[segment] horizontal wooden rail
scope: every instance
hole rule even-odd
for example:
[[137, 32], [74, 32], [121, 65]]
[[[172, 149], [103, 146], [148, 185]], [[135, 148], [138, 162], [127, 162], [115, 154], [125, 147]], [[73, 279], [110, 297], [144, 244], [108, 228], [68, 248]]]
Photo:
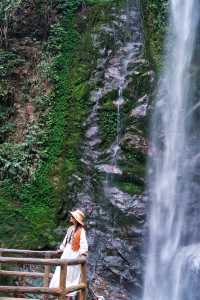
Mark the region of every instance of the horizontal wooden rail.
[[[13, 297], [0, 297], [0, 300], [30, 300], [30, 298], [17, 298], [17, 299]], [[37, 299], [31, 298], [31, 300], [39, 300]]]
[[0, 286], [0, 292], [4, 292], [11, 293], [15, 292], [26, 293], [34, 293], [49, 294], [57, 296], [60, 295], [61, 291], [59, 288], [55, 288], [41, 287], [35, 287], [17, 286]]
[[[50, 294], [53, 295], [59, 296], [63, 292], [61, 289], [57, 288], [39, 287], [33, 287], [17, 286], [15, 287], [11, 286], [0, 286], [0, 292], [8, 292], [6, 293], [13, 292], [32, 293]], [[79, 285], [74, 285], [66, 288], [64, 292], [68, 293], [84, 289], [86, 288], [86, 285], [84, 284], [77, 284]]]
[[33, 256], [35, 257], [40, 256], [38, 257], [44, 256], [48, 256], [50, 257], [59, 255], [60, 254], [56, 251], [44, 251], [30, 250], [16, 249], [12, 249], [0, 248], [0, 253], [3, 254], [16, 254], [23, 255], [23, 254], [27, 256]]
[[5, 297], [0, 296], [0, 300], [29, 300], [29, 299], [33, 300], [37, 300], [39, 299], [29, 298], [21, 298], [17, 297], [17, 299], [14, 297], [9, 297], [3, 296]]
[[25, 264], [44, 265], [74, 265], [83, 264], [87, 261], [86, 260], [85, 258], [71, 259], [49, 259], [31, 258], [22, 258], [4, 257], [0, 256], [0, 263], [15, 264]]
[[3, 296], [5, 297], [0, 296], [0, 300], [29, 300], [29, 299], [33, 300], [37, 300], [39, 299], [29, 298], [21, 298], [17, 297], [17, 299], [14, 297], [9, 297]]
[[82, 290], [87, 288], [87, 285], [83, 283], [81, 283], [76, 285], [72, 285], [69, 287], [67, 287], [65, 291], [66, 291], [66, 293], [74, 292], [75, 291]]
[[[10, 276], [19, 277], [21, 285], [19, 286], [0, 286], [0, 292], [7, 293], [15, 293], [18, 295], [22, 295], [27, 293], [38, 294], [43, 294], [43, 300], [48, 300], [49, 295], [54, 295], [60, 300], [66, 300], [67, 295], [71, 292], [77, 291], [78, 293], [79, 300], [86, 300], [87, 294], [87, 285], [86, 262], [86, 258], [81, 257], [74, 259], [64, 259], [56, 258], [61, 254], [57, 251], [36, 251], [32, 250], [12, 249], [4, 249], [0, 248], [0, 271], [0, 276]], [[81, 281], [78, 285], [66, 286], [67, 272], [67, 266], [71, 266], [76, 265], [80, 265], [81, 277]], [[40, 272], [34, 272], [23, 270], [5, 270], [1, 269], [4, 264], [23, 265], [34, 265], [43, 266], [44, 273]], [[49, 280], [54, 275], [51, 273], [51, 266], [60, 266], [60, 271], [59, 288], [49, 288]], [[23, 279], [27, 277], [32, 278], [41, 278], [43, 283], [43, 288], [41, 285], [40, 287], [24, 286], [25, 282]]]
[[[10, 271], [0, 270], [0, 276], [9, 276], [26, 277], [39, 278], [43, 278], [45, 275], [45, 273], [36, 272], [32, 272], [16, 271]], [[49, 277], [50, 279], [53, 275], [51, 272], [49, 275]]]

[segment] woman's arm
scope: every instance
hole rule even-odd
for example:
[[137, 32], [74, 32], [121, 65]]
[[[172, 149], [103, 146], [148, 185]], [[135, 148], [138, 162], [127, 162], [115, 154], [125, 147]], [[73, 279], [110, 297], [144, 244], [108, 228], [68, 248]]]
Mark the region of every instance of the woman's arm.
[[66, 245], [67, 244], [69, 239], [72, 234], [72, 232], [74, 228], [73, 226], [70, 226], [67, 231], [67, 232], [63, 241], [60, 245], [59, 250], [64, 251], [64, 249]]
[[64, 251], [64, 250], [66, 243], [67, 238], [67, 234], [66, 233], [65, 237], [59, 247], [59, 250]]
[[80, 250], [80, 255], [82, 255], [87, 256], [88, 254], [88, 244], [86, 236], [86, 232], [84, 228], [83, 227], [81, 231], [80, 244], [80, 248], [79, 252]]

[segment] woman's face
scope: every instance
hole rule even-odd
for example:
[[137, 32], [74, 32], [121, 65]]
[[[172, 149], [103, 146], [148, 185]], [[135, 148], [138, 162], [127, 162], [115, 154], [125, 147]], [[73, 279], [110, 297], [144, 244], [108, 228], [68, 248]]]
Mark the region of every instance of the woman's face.
[[77, 222], [73, 216], [70, 216], [70, 221], [69, 219], [70, 224], [76, 225], [77, 223]]

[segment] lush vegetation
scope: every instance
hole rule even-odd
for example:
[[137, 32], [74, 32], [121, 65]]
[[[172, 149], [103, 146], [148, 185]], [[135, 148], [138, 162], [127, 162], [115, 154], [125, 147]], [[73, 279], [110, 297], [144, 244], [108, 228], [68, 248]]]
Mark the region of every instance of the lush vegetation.
[[146, 49], [148, 53], [149, 57], [151, 57], [152, 63], [154, 64], [155, 68], [159, 69], [161, 64], [161, 57], [163, 49], [163, 43], [166, 30], [167, 14], [169, 1], [167, 0], [151, 0], [153, 1], [146, 0], [142, 0], [143, 5], [144, 17], [145, 29], [146, 41], [147, 45]]
[[[44, 113], [37, 124], [31, 124], [27, 135], [23, 143], [3, 143], [1, 146], [0, 156], [2, 184], [0, 194], [1, 208], [1, 236], [5, 236], [4, 241], [8, 245], [13, 243], [17, 246], [23, 245], [27, 247], [44, 247], [55, 242], [52, 236], [52, 231], [56, 223], [57, 214], [60, 204], [59, 200], [61, 192], [65, 193], [65, 188], [67, 180], [67, 176], [76, 168], [75, 164], [77, 152], [76, 149], [81, 133], [78, 129], [85, 114], [86, 105], [84, 101], [88, 91], [86, 87], [82, 88], [81, 83], [88, 75], [89, 70], [85, 70], [83, 64], [79, 64], [79, 70], [74, 71], [76, 58], [76, 47], [80, 40], [78, 32], [75, 28], [75, 18], [74, 14], [81, 4], [76, 1], [71, 1], [70, 4], [63, 3], [62, 7], [63, 11], [62, 19], [52, 27], [49, 39], [44, 50], [48, 56], [54, 58], [45, 66], [48, 70], [48, 79], [54, 87], [51, 93], [46, 98], [36, 99], [40, 110], [43, 109]], [[38, 161], [36, 171], [33, 169], [31, 175], [31, 169], [33, 166], [33, 155], [38, 157]], [[17, 240], [9, 240], [10, 236], [14, 237], [16, 233]], [[48, 114], [45, 112], [48, 107]], [[58, 165], [63, 165], [59, 169]]]
[[22, 1], [23, 0], [1, 0], [0, 7], [0, 43], [1, 47], [3, 44], [7, 49], [8, 45], [8, 29], [10, 20], [15, 13], [17, 9], [20, 5]]
[[[98, 52], [92, 43], [92, 31], [98, 31], [102, 22], [106, 22], [109, 17], [108, 11], [112, 6], [112, 2], [122, 2], [118, 0], [63, 0], [47, 1], [3, 0], [0, 4], [0, 226], [1, 246], [36, 248], [55, 247], [57, 236], [54, 230], [61, 222], [65, 222], [67, 212], [72, 204], [72, 190], [77, 189], [79, 184], [73, 175], [79, 176], [83, 170], [80, 161], [80, 144], [83, 137], [83, 124], [90, 109], [89, 92], [101, 83], [89, 81], [90, 76], [97, 64]], [[161, 49], [161, 42], [165, 26], [165, 14], [166, 1], [158, 2], [144, 0], [147, 33], [150, 37], [148, 49], [154, 62], [158, 65]], [[120, 162], [127, 175], [126, 181], [116, 183], [121, 189], [131, 194], [143, 192], [143, 185], [141, 179], [144, 175], [145, 156], [125, 148], [127, 164]], [[112, 143], [116, 135], [117, 125], [116, 108], [113, 104], [117, 91], [113, 91], [103, 97], [99, 123], [102, 137], [102, 147], [105, 148]], [[133, 79], [138, 94], [133, 96], [138, 98], [151, 88], [142, 76], [144, 69], [137, 77]], [[113, 47], [113, 39], [109, 40], [108, 36], [102, 36], [102, 43], [109, 47]], [[131, 100], [132, 86], [132, 80], [124, 93], [127, 99]], [[130, 100], [131, 105], [126, 107], [124, 113], [129, 113], [133, 104]], [[23, 16], [23, 23], [20, 19], [18, 16]], [[139, 175], [132, 178], [133, 173]], [[19, 111], [23, 111], [19, 118]]]
[[[101, 21], [99, 9], [107, 5], [107, 1], [90, 1], [80, 1], [72, 0], [68, 3], [64, 1], [58, 1], [59, 9], [62, 13], [58, 16], [58, 21], [51, 25], [47, 42], [43, 39], [42, 54], [36, 67], [37, 73], [37, 78], [36, 82], [32, 81], [37, 91], [32, 100], [36, 114], [39, 114], [39, 119], [26, 123], [26, 131], [22, 142], [12, 139], [11, 133], [14, 125], [7, 122], [10, 117], [8, 110], [12, 108], [15, 115], [14, 107], [7, 102], [10, 97], [10, 93], [6, 99], [4, 94], [1, 100], [1, 104], [4, 109], [7, 119], [2, 114], [2, 122], [1, 131], [5, 131], [5, 135], [0, 146], [0, 163], [1, 167], [0, 178], [1, 182], [0, 195], [0, 213], [1, 221], [0, 234], [4, 237], [1, 242], [2, 245], [11, 246], [38, 247], [55, 246], [56, 240], [53, 231], [60, 220], [65, 220], [68, 209], [72, 204], [70, 192], [72, 183], [70, 175], [81, 172], [81, 166], [79, 161], [80, 153], [79, 146], [83, 132], [82, 124], [86, 118], [89, 108], [88, 97], [91, 87], [88, 83], [91, 72], [95, 68], [97, 56], [96, 50], [92, 45], [90, 30]], [[22, 62], [18, 54], [2, 47], [0, 59], [2, 63], [0, 78], [5, 79], [8, 89], [13, 73]], [[51, 91], [47, 94], [43, 92], [38, 80], [43, 81]], [[85, 15], [77, 17], [76, 13], [86, 9]], [[41, 1], [37, 1], [40, 8], [44, 9], [41, 5]], [[103, 20], [106, 15], [102, 14]], [[10, 236], [14, 237], [11, 241]]]

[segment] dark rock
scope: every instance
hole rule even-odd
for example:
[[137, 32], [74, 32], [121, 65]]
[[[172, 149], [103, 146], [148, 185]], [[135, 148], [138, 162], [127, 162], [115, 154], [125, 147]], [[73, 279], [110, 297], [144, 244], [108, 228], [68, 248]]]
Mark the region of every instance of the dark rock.
[[81, 207], [87, 214], [87, 233], [90, 247], [89, 254], [89, 284], [98, 295], [102, 295], [107, 299], [133, 299], [133, 295], [141, 293], [142, 279], [142, 266], [143, 262], [142, 247], [144, 230], [146, 197], [143, 192], [144, 180], [145, 159], [147, 152], [147, 145], [144, 130], [138, 126], [140, 119], [143, 124], [146, 117], [149, 98], [149, 90], [151, 74], [144, 52], [144, 40], [142, 34], [141, 13], [136, 1], [127, 1], [128, 8], [112, 5], [112, 20], [110, 19], [101, 26], [93, 37], [95, 47], [99, 49], [98, 53], [97, 68], [90, 78], [91, 86], [96, 88], [90, 92], [89, 101], [92, 105], [90, 114], [84, 124], [85, 134], [81, 148], [83, 169], [80, 176], [78, 192], [74, 190], [74, 207]]

